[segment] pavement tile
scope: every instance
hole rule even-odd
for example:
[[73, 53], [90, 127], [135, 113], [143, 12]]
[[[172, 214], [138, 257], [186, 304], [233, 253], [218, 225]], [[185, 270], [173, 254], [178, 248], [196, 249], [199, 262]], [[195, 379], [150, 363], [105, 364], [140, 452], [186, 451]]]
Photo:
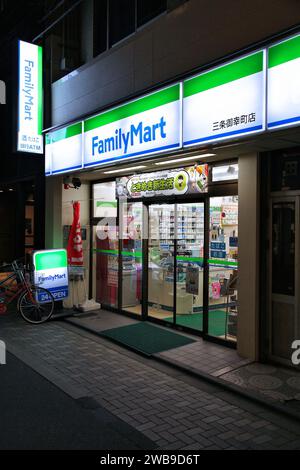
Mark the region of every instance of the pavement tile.
[[[33, 368], [40, 368], [41, 373], [69, 393], [77, 392], [81, 388], [85, 395], [93, 397], [106, 408], [156, 442], [161, 449], [178, 450], [182, 449], [199, 450], [212, 448], [216, 449], [295, 448], [300, 448], [300, 425], [296, 423], [291, 424], [288, 418], [275, 420], [275, 415], [252, 403], [248, 410], [245, 400], [234, 398], [238, 405], [233, 405], [226, 400], [227, 395], [202, 391], [200, 381], [197, 387], [182, 375], [176, 376], [159, 370], [153, 362], [142, 359], [94, 336], [73, 329], [60, 323], [53, 322], [38, 328], [16, 321], [13, 328], [0, 318], [0, 335], [23, 359], [32, 363]], [[215, 355], [214, 359], [205, 361], [208, 367], [226, 368], [225, 359], [237, 360], [236, 351], [231, 351], [223, 358], [224, 348], [211, 344], [207, 350], [201, 339], [181, 352], [186, 360], [196, 350]], [[176, 352], [168, 351], [172, 358]]]

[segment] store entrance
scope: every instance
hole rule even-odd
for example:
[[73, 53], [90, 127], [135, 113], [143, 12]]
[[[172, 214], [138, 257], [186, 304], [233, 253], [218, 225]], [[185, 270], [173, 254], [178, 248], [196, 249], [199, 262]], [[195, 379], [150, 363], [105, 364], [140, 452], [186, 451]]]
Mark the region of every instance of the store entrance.
[[167, 322], [182, 328], [200, 332], [205, 336], [227, 341], [235, 342], [237, 337], [238, 297], [238, 196], [204, 197], [202, 201], [152, 204], [147, 205], [148, 221], [148, 231], [146, 257], [143, 276], [146, 294], [145, 311], [145, 318]]
[[147, 261], [148, 265], [148, 291], [147, 313], [148, 317], [190, 328], [194, 330], [203, 331], [203, 277], [204, 255], [204, 202], [191, 202], [187, 203], [163, 204], [151, 204], [148, 208], [149, 228]]
[[200, 194], [192, 198], [185, 197], [168, 199], [156, 198], [125, 199], [114, 200], [115, 189], [110, 181], [93, 186], [95, 195], [93, 229], [94, 297], [106, 308], [116, 310], [140, 318], [170, 325], [220, 341], [229, 341], [234, 345], [237, 335], [238, 301], [238, 200], [235, 187], [227, 189], [219, 188], [209, 194]]

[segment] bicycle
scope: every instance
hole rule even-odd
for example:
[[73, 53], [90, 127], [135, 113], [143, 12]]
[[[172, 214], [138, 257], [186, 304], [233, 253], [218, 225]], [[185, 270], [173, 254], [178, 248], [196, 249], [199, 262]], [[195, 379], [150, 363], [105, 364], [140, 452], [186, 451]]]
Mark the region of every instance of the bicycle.
[[45, 322], [51, 318], [54, 308], [54, 299], [52, 293], [48, 290], [32, 283], [30, 279], [30, 271], [26, 272], [26, 269], [23, 263], [19, 260], [15, 260], [11, 264], [0, 267], [3, 268], [7, 268], [11, 266], [12, 272], [0, 282], [0, 315], [7, 313], [7, 306], [17, 298], [17, 309], [25, 321], [32, 324], [40, 324]]

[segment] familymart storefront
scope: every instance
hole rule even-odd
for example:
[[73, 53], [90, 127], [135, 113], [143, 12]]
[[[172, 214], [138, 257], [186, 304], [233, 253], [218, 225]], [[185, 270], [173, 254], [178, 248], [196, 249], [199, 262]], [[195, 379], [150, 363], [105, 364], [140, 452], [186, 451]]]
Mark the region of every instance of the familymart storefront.
[[[213, 340], [236, 346], [241, 355], [254, 359], [258, 359], [259, 327], [259, 159], [260, 139], [270, 135], [271, 124], [273, 71], [268, 63], [269, 49], [262, 49], [187, 79], [102, 112], [86, 119], [46, 133], [46, 158], [48, 225], [46, 242], [54, 247], [63, 244], [72, 218], [72, 202], [77, 199], [81, 205], [81, 222], [84, 229], [84, 258], [90, 294], [106, 308], [137, 317], [185, 329]], [[72, 189], [72, 177], [81, 178], [80, 189]]]

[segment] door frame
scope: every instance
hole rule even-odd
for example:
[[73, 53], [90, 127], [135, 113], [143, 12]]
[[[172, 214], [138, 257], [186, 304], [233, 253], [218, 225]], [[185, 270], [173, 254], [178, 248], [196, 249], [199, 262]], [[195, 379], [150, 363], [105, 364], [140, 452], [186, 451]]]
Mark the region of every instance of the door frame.
[[295, 273], [293, 302], [286, 301], [285, 303], [294, 303], [294, 324], [295, 340], [300, 336], [300, 324], [297, 313], [300, 311], [300, 281], [299, 266], [300, 244], [300, 193], [290, 192], [285, 194], [271, 193], [269, 200], [270, 213], [268, 230], [269, 246], [269, 254], [267, 262], [268, 269], [267, 288], [267, 296], [268, 318], [267, 324], [269, 340], [268, 351], [268, 359], [273, 362], [281, 363], [285, 365], [291, 366], [291, 361], [275, 355], [272, 353], [273, 335], [273, 323], [272, 300], [287, 300], [288, 297], [293, 297], [280, 294], [273, 294], [272, 289], [272, 263], [273, 241], [272, 233], [273, 223], [273, 204], [295, 202], [295, 261], [294, 265]]
[[[145, 296], [145, 311], [144, 319], [150, 320], [165, 325], [171, 325], [175, 328], [184, 330], [200, 336], [205, 336], [204, 329], [200, 330], [196, 330], [180, 325], [176, 324], [177, 314], [177, 249], [178, 251], [177, 237], [174, 237], [174, 257], [173, 280], [173, 309], [172, 314], [173, 318], [173, 322], [171, 323], [148, 315], [148, 289], [149, 273], [148, 269], [149, 255], [149, 236], [144, 240], [144, 251], [143, 249], [145, 263], [143, 265], [143, 291], [147, 291], [147, 296]], [[207, 231], [206, 212], [206, 208], [210, 199], [203, 195], [203, 196], [193, 200], [187, 200], [183, 198], [174, 200], [154, 202], [152, 200], [144, 202], [147, 212], [148, 218], [147, 222], [148, 230], [148, 236], [149, 234], [149, 207], [153, 205], [174, 205], [174, 212], [177, 213], [177, 204], [203, 204], [204, 208], [204, 239], [203, 272], [203, 327], [204, 325], [204, 320], [206, 313], [204, 306], [206, 302], [205, 295], [205, 291], [209, 288], [205, 289], [206, 281], [206, 277], [208, 272], [207, 268], [205, 271], [205, 264], [208, 264], [208, 259], [205, 255], [205, 242], [206, 234], [209, 233], [209, 223]], [[177, 227], [177, 214], [175, 216], [175, 227]]]
[[[173, 322], [171, 323], [148, 315], [148, 289], [149, 273], [148, 268], [149, 238], [143, 239], [143, 265], [142, 274], [143, 272], [142, 283], [143, 298], [142, 305], [142, 319], [167, 326], [171, 326], [177, 329], [200, 336], [204, 339], [236, 349], [237, 342], [213, 336], [208, 333], [209, 323], [209, 264], [210, 242], [210, 231], [209, 220], [210, 214], [209, 209], [210, 197], [224, 196], [224, 191], [220, 190], [213, 193], [215, 194], [207, 193], [203, 194], [193, 200], [185, 198], [178, 198], [167, 201], [160, 199], [147, 201], [143, 200], [143, 204], [146, 208], [148, 219], [147, 218], [148, 235], [149, 233], [149, 207], [152, 205], [164, 205], [168, 204], [173, 205], [176, 212], [176, 204], [181, 203], [183, 204], [204, 203], [204, 238], [203, 271], [203, 327], [202, 331], [189, 328], [176, 323], [177, 307], [177, 278], [176, 274], [177, 270], [177, 238], [174, 239], [174, 258], [173, 281]], [[231, 190], [229, 195], [237, 195], [237, 191], [233, 194]]]

